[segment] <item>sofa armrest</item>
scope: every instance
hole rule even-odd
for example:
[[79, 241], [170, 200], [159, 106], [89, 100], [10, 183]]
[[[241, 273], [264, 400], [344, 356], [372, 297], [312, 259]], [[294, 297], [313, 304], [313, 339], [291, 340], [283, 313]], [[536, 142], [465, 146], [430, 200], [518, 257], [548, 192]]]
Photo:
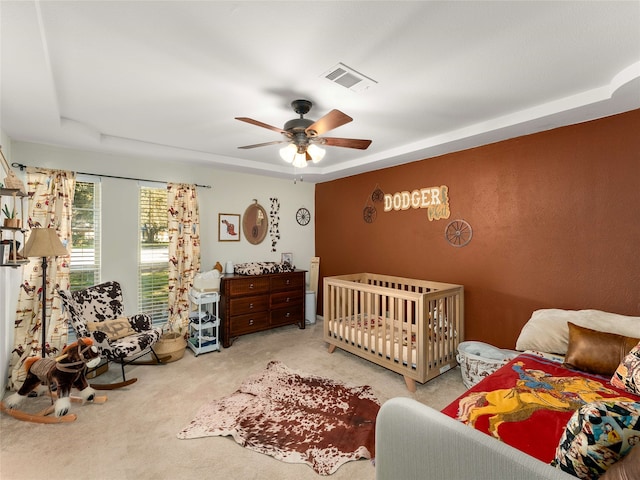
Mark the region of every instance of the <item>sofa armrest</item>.
[[376, 480], [437, 480], [527, 479], [576, 480], [573, 476], [544, 463], [518, 450], [410, 398], [398, 397], [388, 401], [381, 407], [376, 424]]

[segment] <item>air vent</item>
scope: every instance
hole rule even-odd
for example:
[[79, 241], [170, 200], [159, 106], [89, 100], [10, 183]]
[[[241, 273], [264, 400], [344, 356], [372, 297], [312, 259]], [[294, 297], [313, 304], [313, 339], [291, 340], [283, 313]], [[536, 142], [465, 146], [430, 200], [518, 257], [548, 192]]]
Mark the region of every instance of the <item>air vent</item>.
[[339, 62], [338, 64], [321, 75], [330, 81], [356, 92], [361, 92], [366, 90], [378, 83], [370, 78]]

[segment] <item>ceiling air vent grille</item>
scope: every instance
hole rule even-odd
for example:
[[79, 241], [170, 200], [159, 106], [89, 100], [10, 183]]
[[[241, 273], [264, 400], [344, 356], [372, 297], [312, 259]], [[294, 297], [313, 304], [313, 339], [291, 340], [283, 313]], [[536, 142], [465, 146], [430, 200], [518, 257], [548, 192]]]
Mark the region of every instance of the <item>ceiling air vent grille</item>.
[[328, 80], [356, 92], [361, 92], [378, 83], [370, 78], [339, 62], [338, 64], [321, 75], [328, 79]]

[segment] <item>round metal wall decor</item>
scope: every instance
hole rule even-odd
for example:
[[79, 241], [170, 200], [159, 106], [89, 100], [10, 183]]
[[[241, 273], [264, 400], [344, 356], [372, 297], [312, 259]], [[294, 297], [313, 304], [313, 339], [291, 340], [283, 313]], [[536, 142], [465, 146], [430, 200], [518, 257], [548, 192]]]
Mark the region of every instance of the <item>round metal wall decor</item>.
[[243, 233], [245, 237], [250, 243], [255, 245], [261, 243], [266, 236], [268, 230], [269, 224], [268, 218], [265, 209], [254, 200], [255, 203], [251, 205], [245, 210], [242, 222]]
[[371, 194], [367, 196], [363, 210], [363, 220], [367, 223], [372, 223], [375, 221], [377, 214], [376, 208], [373, 203]]
[[471, 240], [473, 234], [472, 229], [469, 223], [461, 219], [457, 219], [450, 222], [445, 229], [445, 238], [449, 244], [455, 247], [462, 247], [468, 244]]
[[376, 219], [377, 213], [376, 208], [372, 206], [366, 206], [363, 210], [363, 218], [366, 223], [374, 223], [372, 222]]
[[310, 221], [310, 214], [309, 210], [304, 207], [302, 207], [297, 210], [296, 215], [296, 219], [298, 224], [302, 226], [306, 226]]
[[374, 202], [382, 202], [384, 199], [384, 193], [377, 184], [375, 189], [372, 193], [371, 198]]

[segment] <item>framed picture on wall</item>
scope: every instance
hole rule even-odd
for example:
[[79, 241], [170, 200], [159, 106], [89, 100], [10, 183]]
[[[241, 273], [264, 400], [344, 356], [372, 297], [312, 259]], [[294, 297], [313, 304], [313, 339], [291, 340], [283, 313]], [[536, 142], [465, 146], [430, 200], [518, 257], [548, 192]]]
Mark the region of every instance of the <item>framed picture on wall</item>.
[[282, 253], [281, 256], [281, 263], [286, 264], [293, 265], [292, 254], [293, 253]]
[[219, 213], [219, 220], [218, 224], [219, 230], [218, 241], [240, 241], [240, 214], [231, 214]]

